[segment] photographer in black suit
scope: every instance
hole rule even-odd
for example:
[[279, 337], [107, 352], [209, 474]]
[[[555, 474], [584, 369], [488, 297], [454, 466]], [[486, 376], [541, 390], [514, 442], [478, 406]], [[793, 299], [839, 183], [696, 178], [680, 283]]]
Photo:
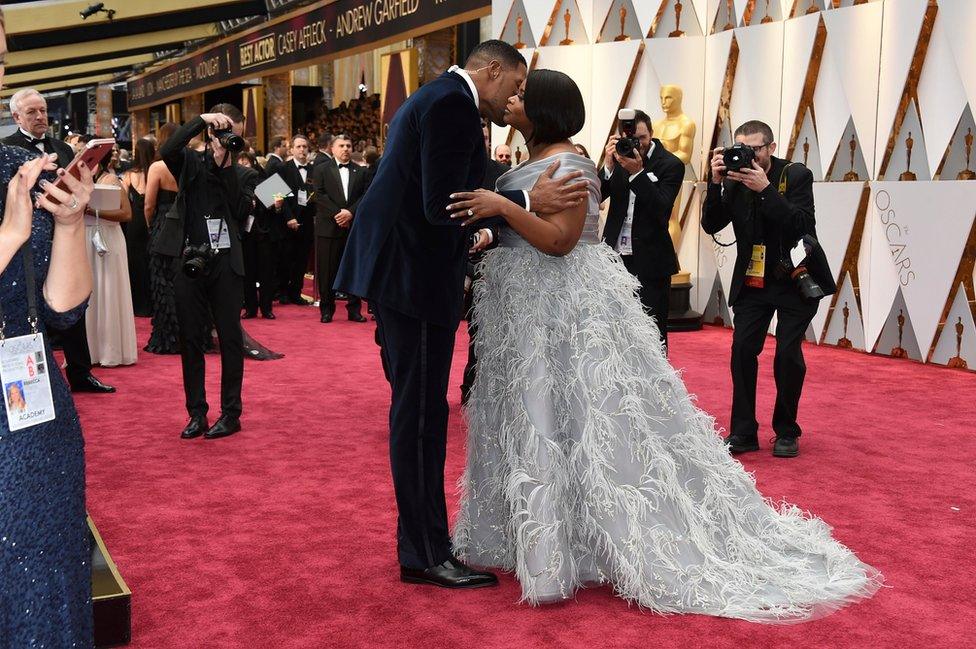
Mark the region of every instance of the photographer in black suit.
[[[316, 280], [319, 287], [321, 322], [326, 323], [331, 322], [335, 311], [335, 292], [332, 288], [357, 207], [368, 186], [369, 176], [368, 170], [351, 162], [352, 142], [349, 136], [340, 133], [333, 140], [333, 159], [315, 166], [312, 179], [314, 189], [316, 209], [314, 227], [315, 232]], [[347, 304], [348, 319], [357, 322], [366, 322], [366, 318], [361, 314], [361, 298], [349, 294]]]
[[[641, 282], [640, 296], [646, 312], [653, 317], [659, 329], [662, 342], [666, 346], [671, 276], [679, 270], [677, 257], [668, 229], [668, 222], [684, 176], [684, 166], [676, 156], [665, 149], [659, 140], [653, 138], [650, 118], [644, 111], [633, 111], [633, 120], [621, 110], [621, 134], [610, 139], [605, 150], [604, 167], [600, 172], [602, 199], [610, 199], [609, 211], [602, 239], [618, 252], [627, 270]], [[622, 155], [618, 145], [622, 136], [631, 138], [632, 155]]]
[[[48, 135], [47, 101], [36, 90], [27, 88], [12, 94], [9, 104], [12, 115], [19, 128], [11, 135], [3, 139], [4, 144], [21, 147], [33, 151], [57, 154], [59, 167], [66, 168], [75, 157], [75, 153], [70, 145]], [[104, 384], [91, 373], [92, 363], [87, 337], [86, 320], [83, 316], [72, 326], [63, 330], [53, 330], [61, 344], [66, 362], [65, 373], [72, 391], [77, 392], [112, 393], [116, 391], [114, 387]]]
[[[800, 344], [817, 309], [817, 299], [837, 290], [825, 257], [816, 240], [812, 173], [805, 166], [774, 157], [776, 146], [771, 128], [763, 122], [749, 121], [735, 131], [736, 148], [714, 150], [711, 161], [711, 178], [702, 217], [702, 228], [712, 236], [732, 222], [738, 250], [728, 302], [735, 312], [731, 362], [733, 397], [730, 434], [727, 441], [733, 454], [758, 450], [758, 424], [755, 411], [758, 359], [774, 312], [777, 316], [774, 374], [777, 392], [772, 424], [776, 434], [773, 456], [796, 457], [801, 430], [797, 422], [797, 411], [806, 369]], [[812, 285], [804, 283], [802, 273], [792, 271], [791, 251], [802, 238], [807, 249], [806, 265]], [[725, 160], [731, 156], [748, 164], [737, 171], [730, 170]]]
[[[242, 221], [251, 207], [250, 200], [243, 191], [230, 146], [243, 145], [244, 115], [231, 104], [219, 104], [208, 113], [196, 117], [179, 128], [160, 148], [160, 155], [173, 176], [178, 179], [179, 191], [173, 210], [168, 213], [152, 252], [175, 259], [174, 287], [179, 325], [184, 389], [190, 421], [180, 435], [186, 440], [203, 435], [207, 439], [223, 437], [240, 431], [241, 400], [244, 360], [243, 335], [240, 323], [243, 288], [244, 265], [241, 238]], [[221, 416], [208, 430], [204, 351], [212, 315], [219, 339], [221, 359]], [[200, 153], [186, 147], [190, 140], [203, 132], [207, 147]]]
[[316, 210], [313, 194], [312, 175], [313, 166], [309, 161], [310, 144], [305, 136], [298, 134], [292, 137], [291, 158], [277, 171], [290, 189], [292, 194], [285, 198], [282, 209], [285, 213], [286, 230], [281, 259], [282, 263], [279, 274], [279, 289], [282, 303], [290, 303], [302, 306], [310, 306], [311, 302], [302, 297], [305, 274], [314, 236], [314, 219]]

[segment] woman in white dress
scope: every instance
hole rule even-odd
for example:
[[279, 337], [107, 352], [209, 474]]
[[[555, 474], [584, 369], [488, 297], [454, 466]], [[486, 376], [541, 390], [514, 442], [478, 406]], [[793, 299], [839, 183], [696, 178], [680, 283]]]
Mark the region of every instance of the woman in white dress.
[[880, 574], [831, 537], [830, 526], [790, 505], [773, 506], [758, 493], [751, 475], [729, 454], [710, 416], [698, 409], [664, 354], [654, 320], [646, 316], [636, 295], [637, 283], [597, 234], [601, 188], [593, 162], [577, 154], [569, 138], [584, 126], [584, 105], [576, 84], [561, 72], [534, 70], [506, 110], [506, 121], [524, 134], [531, 158], [498, 179], [498, 190], [529, 189], [552, 162], [559, 161], [558, 175], [580, 170], [589, 184], [590, 201], [569, 212], [538, 217], [490, 192], [459, 193], [450, 209], [467, 223], [500, 214], [510, 227], [501, 229], [498, 249], [487, 252], [475, 290], [474, 313], [479, 371], [468, 402], [468, 456], [453, 544], [463, 561], [516, 572], [525, 601], [535, 604], [567, 599], [585, 585], [609, 583], [621, 597], [661, 613], [699, 613], [764, 622], [800, 621], [824, 615], [846, 604], [872, 595], [883, 582]]
[[118, 186], [121, 197], [121, 209], [95, 212], [87, 209], [85, 217], [86, 229], [86, 244], [93, 274], [93, 289], [86, 315], [87, 336], [93, 364], [109, 367], [134, 364], [137, 359], [137, 342], [125, 237], [120, 224], [132, 219], [131, 203], [122, 183], [114, 173], [107, 171], [98, 176], [97, 184]]

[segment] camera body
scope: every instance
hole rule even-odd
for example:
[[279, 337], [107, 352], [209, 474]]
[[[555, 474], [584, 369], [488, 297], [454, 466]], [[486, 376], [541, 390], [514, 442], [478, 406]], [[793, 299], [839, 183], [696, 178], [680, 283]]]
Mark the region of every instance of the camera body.
[[220, 142], [221, 146], [231, 152], [237, 153], [243, 151], [246, 147], [246, 142], [244, 138], [234, 133], [232, 129], [229, 128], [225, 129], [213, 129], [213, 137]]
[[755, 151], [748, 145], [741, 143], [736, 143], [732, 146], [724, 149], [723, 154], [723, 161], [727, 171], [739, 172], [744, 168], [750, 168], [756, 157]]
[[792, 279], [803, 298], [811, 301], [818, 300], [827, 294], [808, 271], [808, 264], [812, 261], [817, 262], [826, 260], [824, 253], [818, 241], [812, 235], [806, 235], [801, 239], [807, 256], [798, 264], [794, 264], [789, 256], [782, 258], [775, 270], [780, 277]]
[[205, 275], [210, 262], [215, 257], [216, 252], [209, 243], [201, 243], [203, 244], [192, 245], [188, 244], [183, 251], [182, 262], [182, 271], [187, 277], [196, 278]]
[[618, 115], [619, 125], [621, 136], [616, 142], [615, 147], [616, 152], [622, 157], [634, 158], [639, 157], [640, 146], [640, 142], [636, 135], [636, 111], [633, 109], [619, 109]]

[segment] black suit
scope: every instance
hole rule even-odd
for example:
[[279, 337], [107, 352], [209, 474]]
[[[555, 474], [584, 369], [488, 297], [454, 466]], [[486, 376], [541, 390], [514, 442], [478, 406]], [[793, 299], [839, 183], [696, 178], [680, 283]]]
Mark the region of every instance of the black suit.
[[[86, 318], [81, 316], [70, 328], [60, 330], [52, 329], [54, 336], [60, 341], [65, 357], [66, 364], [65, 373], [71, 385], [77, 385], [84, 381], [91, 373], [92, 363], [87, 339]], [[75, 155], [69, 144], [46, 135], [43, 139], [44, 153], [56, 153], [58, 166], [64, 168], [74, 159]], [[4, 144], [24, 148], [28, 150], [40, 152], [39, 148], [19, 129], [2, 140]]]
[[283, 160], [275, 154], [269, 154], [266, 158], [266, 162], [264, 168], [265, 177], [269, 177], [276, 173], [280, 173], [285, 164]]
[[[803, 235], [816, 236], [812, 173], [802, 164], [793, 164], [787, 169], [787, 161], [774, 157], [767, 178], [771, 184], [758, 195], [739, 183], [726, 180], [722, 186], [709, 182], [701, 225], [707, 233], [714, 234], [732, 223], [736, 240], [737, 254], [729, 296], [729, 303], [735, 313], [731, 363], [733, 394], [731, 434], [755, 441], [759, 432], [755, 409], [758, 361], [773, 314], [777, 313], [776, 344], [774, 371], [777, 393], [773, 416], [773, 427], [778, 437], [795, 438], [802, 434], [796, 419], [806, 369], [801, 344], [808, 326], [817, 310], [817, 302], [803, 299], [793, 281], [775, 271], [779, 260], [789, 256], [791, 250]], [[766, 269], [762, 289], [744, 285], [753, 248], [757, 243], [766, 245]], [[810, 271], [828, 295], [836, 291], [831, 272], [825, 263], [820, 267], [811, 267]], [[779, 182], [784, 176], [786, 181], [785, 196], [779, 193]]]
[[654, 139], [654, 148], [644, 161], [643, 170], [631, 181], [628, 172], [618, 163], [608, 180], [605, 169], [600, 171], [602, 199], [610, 199], [609, 210], [603, 236], [604, 241], [612, 247], [616, 247], [628, 213], [631, 192], [635, 195], [631, 236], [632, 255], [622, 255], [622, 259], [628, 271], [639, 279], [641, 285], [640, 296], [646, 312], [653, 317], [660, 331], [661, 339], [666, 346], [671, 276], [679, 270], [677, 256], [668, 230], [668, 226], [674, 203], [679, 193], [684, 175], [684, 165], [676, 156], [665, 149], [658, 139]]
[[[340, 168], [336, 162], [325, 162], [314, 167], [312, 180], [315, 193], [316, 210], [314, 223], [316, 263], [316, 280], [319, 288], [320, 308], [322, 316], [332, 316], [335, 311], [335, 291], [331, 288], [335, 280], [351, 226], [340, 227], [334, 217], [343, 209], [347, 209], [355, 216], [360, 201], [367, 189], [369, 180], [368, 170], [354, 163], [347, 164], [345, 168], [348, 172], [348, 196], [343, 187]], [[348, 315], [361, 314], [361, 298], [350, 294], [347, 304]]]
[[[280, 291], [289, 300], [298, 304], [302, 299], [301, 295], [304, 285], [304, 278], [308, 265], [308, 259], [314, 237], [315, 204], [313, 195], [314, 189], [312, 183], [313, 169], [311, 164], [304, 165], [307, 177], [303, 180], [296, 160], [292, 159], [285, 163], [278, 173], [291, 189], [291, 196], [285, 198], [286, 221], [295, 218], [299, 224], [297, 231], [286, 227], [282, 249], [281, 268], [279, 275]], [[308, 203], [304, 206], [299, 205], [298, 198], [299, 191], [305, 191]]]
[[[391, 463], [398, 510], [398, 554], [402, 567], [424, 569], [441, 563], [452, 557], [444, 485], [448, 413], [447, 392], [455, 335], [461, 315], [469, 230], [450, 218], [447, 208], [451, 193], [479, 188], [487, 166], [479, 110], [463, 77], [450, 72], [425, 84], [401, 106], [390, 126], [384, 160], [359, 206], [334, 288], [372, 301], [392, 389], [390, 420]], [[522, 201], [522, 191], [511, 197]]]
[[[278, 275], [281, 256], [281, 247], [285, 237], [284, 213], [278, 213], [273, 207], [267, 208], [257, 199], [254, 203], [254, 218], [250, 231], [243, 235], [243, 248], [245, 264], [244, 299], [244, 308], [252, 314], [259, 308], [265, 316], [273, 311], [273, 301], [277, 293], [279, 279]], [[264, 170], [258, 170], [257, 184], [272, 174]]]

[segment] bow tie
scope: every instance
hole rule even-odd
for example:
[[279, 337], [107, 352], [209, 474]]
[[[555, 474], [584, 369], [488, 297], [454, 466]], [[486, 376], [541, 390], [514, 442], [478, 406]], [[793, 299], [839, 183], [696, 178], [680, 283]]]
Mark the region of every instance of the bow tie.
[[312, 167], [313, 166], [309, 164], [303, 165], [298, 164], [300, 165], [297, 165], [298, 169], [303, 170], [310, 171]]
[[45, 143], [45, 138], [35, 138], [28, 136], [29, 144], [35, 147], [39, 144], [43, 146]]
[[347, 168], [347, 169], [351, 167], [351, 163], [340, 163], [339, 165], [338, 163], [338, 168], [342, 169], [343, 168]]

